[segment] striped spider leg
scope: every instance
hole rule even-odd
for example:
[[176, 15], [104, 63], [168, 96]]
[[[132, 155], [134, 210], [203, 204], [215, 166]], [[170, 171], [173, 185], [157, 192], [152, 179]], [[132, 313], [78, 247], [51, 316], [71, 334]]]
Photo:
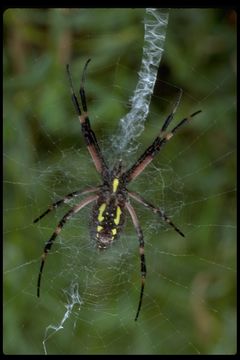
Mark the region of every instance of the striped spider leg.
[[87, 67], [91, 59], [88, 59], [84, 67], [80, 88], [79, 92], [83, 110], [83, 114], [81, 111], [77, 97], [74, 91], [73, 84], [69, 64], [67, 64], [66, 68], [71, 90], [72, 96], [72, 101], [73, 103], [80, 122], [83, 135], [89, 152], [95, 165], [97, 171], [102, 175], [108, 168], [103, 157], [96, 138], [95, 134], [92, 129], [88, 115], [86, 98], [85, 94], [84, 85], [86, 74]]
[[137, 311], [135, 318], [135, 321], [137, 321], [141, 308], [143, 296], [145, 282], [146, 274], [147, 271], [146, 266], [144, 250], [144, 242], [143, 233], [140, 225], [135, 211], [129, 201], [127, 204], [126, 202], [126, 207], [130, 215], [135, 228], [138, 236], [139, 244], [139, 251], [141, 267], [140, 266], [141, 274], [141, 288], [139, 301]]
[[154, 158], [159, 152], [164, 145], [171, 139], [176, 132], [178, 130], [185, 124], [191, 120], [191, 119], [202, 111], [200, 110], [183, 119], [170, 131], [166, 132], [167, 128], [173, 119], [174, 112], [171, 113], [166, 119], [160, 131], [160, 133], [153, 142], [140, 157], [130, 169], [126, 171], [124, 175], [126, 183], [128, 183], [133, 180], [143, 172], [147, 165], [151, 163]]

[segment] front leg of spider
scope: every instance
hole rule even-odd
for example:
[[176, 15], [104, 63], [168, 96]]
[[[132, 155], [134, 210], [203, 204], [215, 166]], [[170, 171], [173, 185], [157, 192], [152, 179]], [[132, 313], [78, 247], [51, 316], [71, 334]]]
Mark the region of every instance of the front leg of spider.
[[80, 88], [79, 93], [83, 111], [81, 111], [80, 105], [76, 94], [74, 90], [73, 83], [70, 71], [70, 67], [69, 64], [66, 66], [67, 74], [69, 81], [71, 91], [72, 95], [72, 101], [74, 105], [76, 112], [80, 122], [83, 136], [88, 150], [94, 163], [96, 169], [102, 176], [108, 169], [108, 167], [103, 156], [100, 148], [95, 134], [91, 126], [90, 120], [88, 114], [87, 104], [84, 86], [86, 75], [87, 67], [91, 59], [88, 59], [85, 65], [83, 70]]
[[181, 120], [171, 131], [167, 132], [166, 131], [168, 127], [173, 119], [174, 114], [176, 110], [176, 105], [173, 111], [166, 119], [161, 129], [159, 134], [152, 143], [145, 151], [129, 170], [126, 171], [123, 175], [126, 185], [138, 177], [144, 170], [153, 160], [158, 154], [166, 143], [171, 139], [180, 128], [188, 122], [195, 116], [201, 112], [201, 110], [197, 111], [189, 116]]

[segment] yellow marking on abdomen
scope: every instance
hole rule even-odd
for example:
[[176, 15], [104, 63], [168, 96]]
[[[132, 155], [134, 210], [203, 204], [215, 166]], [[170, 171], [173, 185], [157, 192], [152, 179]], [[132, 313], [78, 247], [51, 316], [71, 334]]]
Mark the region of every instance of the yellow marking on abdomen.
[[114, 237], [117, 233], [117, 229], [113, 228], [115, 229], [112, 229], [111, 231]]
[[119, 224], [120, 220], [120, 216], [122, 212], [120, 208], [121, 207], [117, 207], [116, 214], [116, 219], [115, 217], [114, 222], [117, 226]]
[[116, 192], [119, 184], [119, 181], [116, 177], [113, 181], [113, 192]]
[[106, 207], [106, 203], [104, 203], [99, 207], [99, 211], [98, 218], [97, 218], [99, 222], [102, 222], [104, 220], [103, 213]]
[[97, 232], [99, 232], [104, 228], [102, 226], [97, 226]]

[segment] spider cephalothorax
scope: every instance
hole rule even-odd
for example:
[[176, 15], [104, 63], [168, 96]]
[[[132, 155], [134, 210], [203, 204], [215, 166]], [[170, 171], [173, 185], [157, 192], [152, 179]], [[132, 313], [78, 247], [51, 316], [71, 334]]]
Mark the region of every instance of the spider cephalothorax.
[[111, 245], [120, 235], [123, 228], [126, 213], [129, 213], [138, 236], [140, 261], [141, 267], [141, 288], [139, 301], [135, 319], [137, 320], [140, 312], [143, 296], [146, 274], [146, 268], [144, 250], [144, 240], [142, 230], [135, 211], [131, 203], [132, 199], [140, 203], [160, 216], [160, 218], [171, 226], [182, 236], [184, 236], [182, 232], [177, 228], [163, 210], [149, 203], [140, 195], [134, 192], [127, 191], [127, 185], [143, 172], [146, 166], [151, 162], [161, 149], [173, 136], [179, 128], [200, 112], [200, 110], [183, 119], [170, 131], [166, 131], [172, 120], [180, 100], [181, 94], [173, 110], [164, 122], [159, 133], [153, 142], [137, 160], [132, 167], [125, 171], [122, 170], [122, 164], [121, 159], [111, 171], [108, 166], [102, 154], [95, 135], [91, 127], [88, 116], [84, 85], [86, 69], [90, 59], [86, 63], [83, 71], [82, 80], [79, 92], [82, 106], [82, 112], [76, 95], [73, 86], [69, 68], [67, 64], [67, 72], [70, 84], [72, 95], [72, 100], [81, 124], [82, 131], [87, 147], [95, 166], [102, 179], [102, 184], [99, 186], [73, 192], [49, 206], [47, 210], [34, 221], [35, 223], [54, 209], [61, 205], [70, 201], [74, 198], [83, 195], [88, 194], [89, 195], [70, 209], [61, 219], [52, 235], [45, 245], [38, 277], [37, 290], [37, 295], [40, 296], [40, 292], [41, 278], [47, 254], [50, 250], [55, 239], [61, 231], [67, 221], [84, 207], [93, 202], [93, 206], [90, 227], [91, 235], [99, 249], [105, 249]]

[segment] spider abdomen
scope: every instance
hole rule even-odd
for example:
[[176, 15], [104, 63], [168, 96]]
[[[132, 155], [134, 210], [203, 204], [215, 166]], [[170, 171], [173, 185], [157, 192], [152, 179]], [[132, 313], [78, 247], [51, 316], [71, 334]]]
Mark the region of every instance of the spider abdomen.
[[114, 240], [118, 238], [122, 229], [125, 219], [125, 215], [124, 206], [118, 202], [117, 197], [106, 199], [103, 200], [99, 198], [97, 202], [93, 208], [93, 215], [92, 219], [93, 219], [91, 228], [92, 232], [92, 236], [97, 243], [97, 247], [102, 249], [106, 248], [111, 245]]

